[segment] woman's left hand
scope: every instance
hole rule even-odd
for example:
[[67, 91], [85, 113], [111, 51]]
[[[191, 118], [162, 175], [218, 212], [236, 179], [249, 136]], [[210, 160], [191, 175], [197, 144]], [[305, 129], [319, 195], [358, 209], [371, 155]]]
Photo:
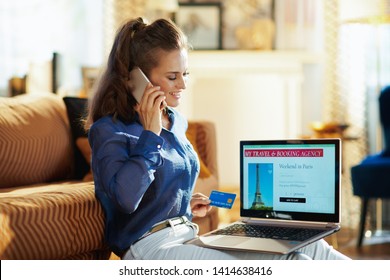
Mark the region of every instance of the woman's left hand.
[[192, 196], [190, 203], [191, 209], [193, 216], [198, 217], [202, 217], [206, 216], [207, 212], [209, 212], [211, 210], [212, 206], [209, 205], [211, 201], [210, 201], [208, 197], [203, 194], [199, 193], [194, 193]]

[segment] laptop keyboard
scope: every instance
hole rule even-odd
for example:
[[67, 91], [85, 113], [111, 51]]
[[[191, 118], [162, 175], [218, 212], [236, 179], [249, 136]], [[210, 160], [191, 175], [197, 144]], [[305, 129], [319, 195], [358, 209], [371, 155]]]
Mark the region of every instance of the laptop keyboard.
[[310, 229], [304, 228], [300, 229], [288, 227], [267, 226], [259, 225], [238, 224], [234, 224], [227, 227], [216, 231], [212, 234], [221, 235], [229, 235], [251, 237], [263, 238], [278, 239], [294, 241], [303, 241], [309, 238], [326, 231], [321, 229]]

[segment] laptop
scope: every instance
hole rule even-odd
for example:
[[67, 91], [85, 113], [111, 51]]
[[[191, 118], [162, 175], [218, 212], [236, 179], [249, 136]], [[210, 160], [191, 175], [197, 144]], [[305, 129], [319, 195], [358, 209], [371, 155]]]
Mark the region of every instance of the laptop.
[[298, 140], [254, 140], [240, 141], [240, 220], [223, 228], [201, 235], [194, 243], [198, 245], [213, 248], [265, 252], [263, 253], [287, 254], [338, 231], [340, 227], [340, 189], [341, 167], [341, 139], [300, 139]]

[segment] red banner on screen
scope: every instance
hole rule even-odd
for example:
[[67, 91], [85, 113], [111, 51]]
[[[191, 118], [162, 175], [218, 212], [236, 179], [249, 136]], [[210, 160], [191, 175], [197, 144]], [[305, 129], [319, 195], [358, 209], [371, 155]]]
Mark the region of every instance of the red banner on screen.
[[243, 153], [245, 153], [245, 157], [323, 157], [323, 149], [248, 149]]

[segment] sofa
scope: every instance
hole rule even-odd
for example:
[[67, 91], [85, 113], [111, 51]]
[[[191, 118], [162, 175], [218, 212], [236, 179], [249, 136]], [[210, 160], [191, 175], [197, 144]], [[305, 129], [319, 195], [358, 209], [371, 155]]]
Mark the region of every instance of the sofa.
[[[80, 121], [85, 111], [87, 100], [82, 98], [70, 97], [63, 98], [51, 93], [24, 94], [13, 97], [0, 97], [0, 259], [109, 259], [113, 257], [104, 240], [104, 213], [94, 194], [94, 186], [90, 169], [90, 150], [86, 136], [80, 125]], [[196, 183], [195, 191], [209, 195], [211, 190], [218, 188], [218, 172], [217, 168], [215, 128], [213, 123], [205, 121], [190, 121], [187, 135], [198, 153], [201, 163], [201, 173]], [[218, 209], [214, 209], [205, 217], [192, 220], [199, 225], [201, 234], [214, 229], [218, 226]]]

